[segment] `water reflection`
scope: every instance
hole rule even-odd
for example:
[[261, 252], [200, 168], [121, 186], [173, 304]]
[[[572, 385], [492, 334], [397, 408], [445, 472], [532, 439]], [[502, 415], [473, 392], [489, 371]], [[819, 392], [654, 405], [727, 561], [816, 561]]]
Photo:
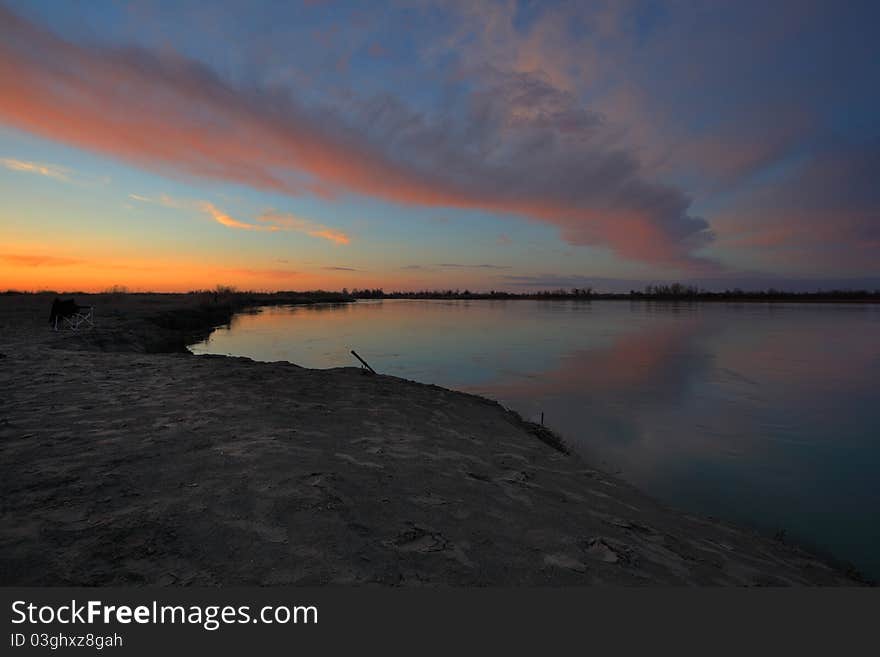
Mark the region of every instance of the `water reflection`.
[[849, 559], [880, 577], [880, 489], [875, 479], [880, 463], [880, 398], [876, 385], [880, 371], [880, 309], [866, 305], [661, 304], [646, 302], [454, 301], [386, 301], [337, 306], [264, 309], [260, 314], [236, 316], [228, 330], [219, 330], [193, 351], [244, 355], [263, 360], [289, 360], [308, 367], [355, 366], [349, 351], [353, 347], [381, 372], [484, 394], [534, 419], [539, 414], [589, 458], [677, 506], [753, 524], [772, 532], [783, 527], [789, 535]]

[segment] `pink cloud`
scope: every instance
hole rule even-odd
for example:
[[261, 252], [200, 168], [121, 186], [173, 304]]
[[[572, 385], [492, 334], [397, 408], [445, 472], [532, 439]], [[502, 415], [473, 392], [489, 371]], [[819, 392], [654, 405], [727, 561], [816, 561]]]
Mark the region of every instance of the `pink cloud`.
[[717, 222], [718, 246], [728, 252], [746, 251], [753, 257], [765, 260], [770, 268], [775, 264], [799, 266], [808, 271], [835, 271], [855, 274], [876, 271], [880, 249], [880, 195], [877, 190], [876, 173], [880, 164], [880, 144], [864, 147], [837, 145], [812, 154], [778, 180], [759, 186], [738, 197], [736, 206], [719, 213]]
[[387, 50], [383, 47], [381, 43], [373, 42], [368, 48], [368, 52], [371, 57], [378, 58], [383, 57], [387, 54]]
[[[528, 74], [499, 75], [488, 88], [473, 96], [466, 125], [430, 120], [393, 101], [356, 110], [346, 119], [326, 108], [312, 111], [285, 94], [236, 89], [197, 63], [177, 56], [140, 50], [78, 45], [66, 41], [0, 8], [0, 121], [25, 131], [112, 156], [149, 169], [228, 181], [295, 195], [307, 190], [327, 196], [351, 192], [402, 204], [477, 209], [521, 216], [558, 227], [563, 238], [574, 244], [607, 246], [626, 258], [690, 268], [710, 266], [692, 253], [713, 239], [706, 220], [688, 215], [690, 199], [675, 188], [647, 181], [641, 174], [638, 161], [631, 153], [610, 148], [593, 134], [600, 118], [580, 108], [573, 95]], [[345, 244], [342, 234], [318, 227], [314, 235]], [[236, 228], [255, 225], [211, 213], [217, 221]]]

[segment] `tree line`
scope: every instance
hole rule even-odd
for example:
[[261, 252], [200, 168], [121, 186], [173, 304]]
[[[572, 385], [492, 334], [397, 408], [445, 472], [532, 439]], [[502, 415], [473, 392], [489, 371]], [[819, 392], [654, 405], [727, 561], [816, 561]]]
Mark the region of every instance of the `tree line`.
[[485, 292], [457, 289], [442, 289], [411, 291], [395, 291], [387, 292], [382, 288], [342, 290], [342, 295], [358, 299], [496, 299], [580, 300], [603, 299], [659, 300], [760, 300], [764, 301], [795, 300], [865, 300], [880, 301], [880, 290], [829, 290], [806, 292], [792, 292], [770, 288], [762, 290], [744, 290], [736, 288], [715, 292], [679, 283], [646, 285], [643, 289], [620, 293], [599, 292], [590, 287], [565, 289], [561, 288], [518, 293], [492, 290]]

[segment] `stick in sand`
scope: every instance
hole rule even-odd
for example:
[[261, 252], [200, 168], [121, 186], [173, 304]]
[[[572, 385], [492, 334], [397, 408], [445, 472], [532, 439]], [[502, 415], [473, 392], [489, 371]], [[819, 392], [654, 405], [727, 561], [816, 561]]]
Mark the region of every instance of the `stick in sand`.
[[375, 374], [377, 374], [376, 373], [370, 365], [353, 350], [351, 350], [351, 354], [355, 356], [363, 365], [370, 373]]

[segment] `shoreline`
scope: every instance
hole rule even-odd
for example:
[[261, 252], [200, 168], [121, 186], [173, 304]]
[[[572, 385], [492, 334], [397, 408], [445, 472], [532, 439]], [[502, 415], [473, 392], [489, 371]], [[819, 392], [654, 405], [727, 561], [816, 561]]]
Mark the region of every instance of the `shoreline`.
[[729, 524], [669, 509], [633, 487], [580, 461], [551, 431], [522, 419], [493, 400], [385, 375], [366, 375], [354, 367], [312, 371], [286, 362], [263, 363], [235, 357], [186, 355], [177, 348], [229, 321], [235, 309], [180, 308], [182, 296], [95, 295], [98, 328], [81, 334], [51, 334], [45, 322], [45, 299], [0, 296], [0, 383], [12, 393], [0, 406], [4, 519], [0, 550], [0, 577], [3, 584], [62, 584], [181, 585], [378, 583], [392, 585], [535, 585], [638, 584], [747, 585], [864, 584], [857, 575], [801, 549]]

